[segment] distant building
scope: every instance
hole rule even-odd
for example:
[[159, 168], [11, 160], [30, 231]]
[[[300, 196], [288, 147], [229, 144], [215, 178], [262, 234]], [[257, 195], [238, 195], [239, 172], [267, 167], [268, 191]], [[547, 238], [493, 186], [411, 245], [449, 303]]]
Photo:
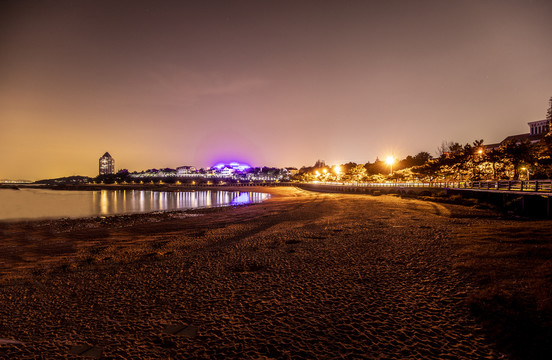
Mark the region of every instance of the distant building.
[[288, 175], [293, 176], [298, 174], [299, 172], [299, 170], [295, 168], [285, 168], [287, 171]]
[[228, 178], [232, 177], [232, 176], [236, 170], [235, 170], [231, 168], [225, 167], [226, 168], [222, 168], [219, 172], [219, 175], [224, 178]]
[[550, 132], [550, 122], [547, 120], [536, 120], [538, 121], [529, 122], [530, 132], [528, 133], [516, 135], [511, 135], [507, 137], [499, 143], [485, 145], [485, 149], [488, 151], [498, 149], [502, 145], [508, 142], [514, 142], [519, 144], [527, 140], [533, 144], [539, 142], [543, 138]]
[[165, 168], [166, 169], [161, 169], [157, 172], [157, 176], [166, 178], [169, 177], [173, 177], [177, 176], [177, 173], [175, 169]]
[[245, 178], [247, 172], [248, 172], [252, 169], [249, 165], [236, 162], [232, 162], [227, 164], [225, 163], [219, 163], [215, 165], [208, 170], [213, 176], [218, 178], [233, 179], [241, 179]]
[[540, 134], [544, 135], [550, 131], [550, 125], [548, 120], [539, 120], [537, 121], [529, 122], [528, 124], [530, 127], [530, 135], [540, 135]]
[[540, 142], [543, 138], [551, 133], [552, 111], [552, 96], [549, 101], [549, 108], [547, 112], [546, 119], [542, 120], [533, 121], [528, 123], [530, 129], [530, 133], [526, 133], [517, 135], [512, 135], [507, 137], [499, 143], [484, 145], [485, 150], [488, 151], [495, 150], [499, 149], [501, 145], [508, 143], [513, 143], [520, 144], [528, 140], [532, 144]]
[[27, 180], [18, 180], [4, 179], [0, 179], [0, 184], [29, 184], [33, 183], [33, 181]]
[[99, 175], [101, 175], [114, 174], [115, 172], [114, 160], [108, 152], [106, 152], [99, 160]]
[[179, 177], [200, 177], [203, 175], [198, 172], [196, 168], [192, 166], [182, 166], [176, 168], [176, 176]]

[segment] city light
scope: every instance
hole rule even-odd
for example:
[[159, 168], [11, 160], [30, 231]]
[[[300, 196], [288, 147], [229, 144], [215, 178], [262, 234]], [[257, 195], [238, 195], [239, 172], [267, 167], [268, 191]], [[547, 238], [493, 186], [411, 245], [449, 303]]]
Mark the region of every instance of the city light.
[[385, 163], [390, 166], [390, 175], [394, 174], [393, 173], [393, 165], [395, 161], [395, 160], [394, 156], [391, 155], [386, 158]]
[[251, 166], [247, 164], [243, 164], [238, 162], [231, 162], [228, 164], [222, 163], [218, 163], [211, 168], [214, 169], [221, 170], [225, 168], [226, 168], [234, 170], [234, 171], [243, 172], [251, 168]]
[[530, 179], [530, 173], [528, 168], [524, 167], [522, 167], [521, 170], [523, 170], [527, 172], [527, 181], [531, 180]]

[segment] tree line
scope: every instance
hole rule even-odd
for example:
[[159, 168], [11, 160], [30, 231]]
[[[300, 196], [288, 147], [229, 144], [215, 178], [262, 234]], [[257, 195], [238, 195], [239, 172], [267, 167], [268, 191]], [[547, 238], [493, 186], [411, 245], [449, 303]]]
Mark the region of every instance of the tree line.
[[431, 156], [429, 152], [421, 152], [413, 156], [409, 156], [394, 163], [392, 174], [390, 165], [378, 158], [372, 163], [359, 164], [352, 162], [336, 166], [328, 166], [321, 160], [317, 161], [315, 165], [310, 167], [302, 167], [295, 179], [305, 181], [379, 182], [392, 181], [460, 181], [548, 179], [552, 178], [552, 135], [546, 135], [538, 143], [532, 143], [528, 140], [523, 141], [509, 140], [496, 147], [485, 146], [482, 139], [463, 145], [456, 142], [443, 142], [439, 148], [436, 157]]

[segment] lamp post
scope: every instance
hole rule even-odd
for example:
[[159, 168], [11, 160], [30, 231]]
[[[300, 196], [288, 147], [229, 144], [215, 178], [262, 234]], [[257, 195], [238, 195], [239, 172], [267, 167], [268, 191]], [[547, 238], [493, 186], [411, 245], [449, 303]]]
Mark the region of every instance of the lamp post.
[[390, 175], [394, 174], [393, 173], [393, 165], [395, 161], [395, 160], [394, 156], [391, 155], [387, 157], [385, 163], [390, 166]]
[[339, 181], [339, 176], [341, 172], [341, 167], [338, 165], [337, 164], [334, 168], [334, 172], [336, 173], [336, 180]]
[[[479, 165], [481, 161], [483, 156], [483, 152], [484, 152], [482, 148], [479, 148], [477, 151], [478, 156], [476, 158], [474, 155], [474, 159], [473, 164], [474, 162], [473, 171], [473, 175], [474, 179], [478, 179], [481, 180], [480, 176], [481, 172], [480, 166]], [[476, 169], [478, 173], [476, 177]]]
[[528, 168], [524, 167], [523, 167], [520, 169], [527, 171], [527, 181], [530, 181], [530, 173]]

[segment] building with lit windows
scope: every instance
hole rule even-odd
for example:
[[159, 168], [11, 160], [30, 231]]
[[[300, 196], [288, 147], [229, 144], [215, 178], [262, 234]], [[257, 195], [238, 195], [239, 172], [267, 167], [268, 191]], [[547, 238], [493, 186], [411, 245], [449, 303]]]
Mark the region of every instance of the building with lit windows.
[[115, 174], [114, 158], [107, 152], [99, 159], [99, 175]]
[[202, 177], [203, 175], [199, 173], [197, 169], [195, 167], [191, 166], [182, 166], [176, 168], [176, 176], [179, 177]]

